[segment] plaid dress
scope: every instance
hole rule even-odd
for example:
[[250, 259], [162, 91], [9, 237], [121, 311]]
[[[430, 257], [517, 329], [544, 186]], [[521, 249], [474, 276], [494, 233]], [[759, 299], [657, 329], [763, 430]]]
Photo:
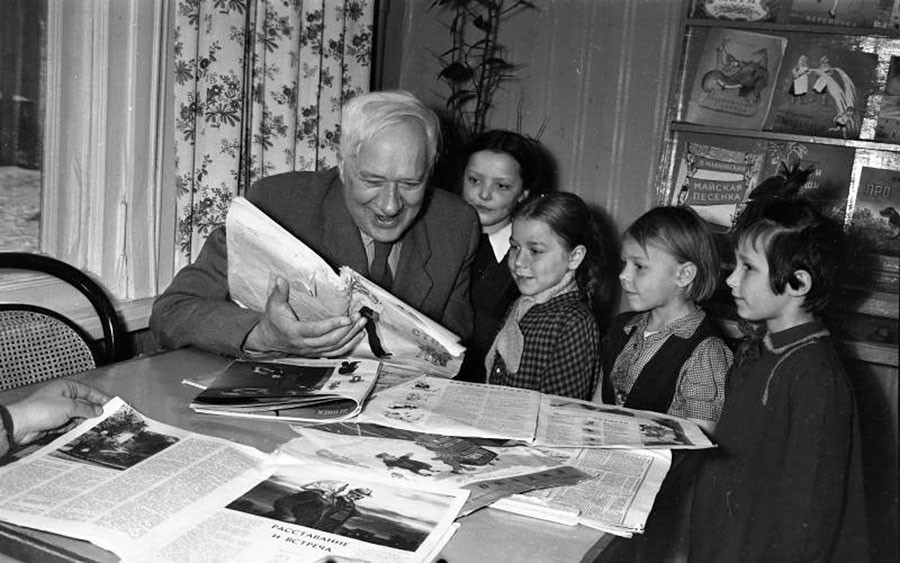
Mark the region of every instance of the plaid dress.
[[496, 354], [489, 378], [489, 383], [536, 390], [545, 393], [586, 400], [590, 400], [599, 379], [600, 369], [600, 335], [598, 325], [582, 293], [577, 290], [559, 295], [542, 304], [535, 304], [519, 321], [519, 327], [525, 340], [518, 373], [509, 373], [501, 356]]

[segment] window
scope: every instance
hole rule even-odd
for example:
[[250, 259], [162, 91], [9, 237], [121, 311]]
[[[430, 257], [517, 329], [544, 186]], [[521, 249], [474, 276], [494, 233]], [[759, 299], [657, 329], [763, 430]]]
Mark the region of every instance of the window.
[[41, 85], [43, 36], [46, 25], [46, 0], [0, 0], [0, 98], [0, 250], [35, 251], [39, 249], [41, 159], [40, 128]]
[[[128, 328], [145, 327], [150, 300], [171, 280], [174, 245], [174, 184], [171, 163], [172, 126], [168, 55], [172, 0], [143, 0], [42, 2], [46, 9], [39, 100], [41, 186], [39, 218], [39, 250], [81, 268], [100, 281], [124, 309]], [[21, 299], [30, 292], [35, 302], [43, 301], [48, 291], [39, 280], [0, 274], [0, 300]], [[30, 10], [31, 0], [0, 0], [4, 23], [8, 15]]]

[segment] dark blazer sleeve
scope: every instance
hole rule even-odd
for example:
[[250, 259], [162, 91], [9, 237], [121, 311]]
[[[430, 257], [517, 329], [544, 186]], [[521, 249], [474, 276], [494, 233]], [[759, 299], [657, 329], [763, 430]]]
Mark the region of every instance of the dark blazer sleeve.
[[157, 342], [165, 348], [176, 348], [192, 345], [221, 354], [240, 356], [243, 342], [260, 317], [261, 313], [239, 307], [229, 299], [227, 275], [227, 254], [225, 229], [221, 226], [210, 235], [195, 262], [185, 267], [178, 273], [170, 286], [154, 303], [150, 320], [150, 329]]
[[[227, 276], [227, 249], [225, 228], [221, 227], [212, 232], [195, 261], [178, 272], [170, 286], [154, 303], [150, 320], [150, 329], [157, 342], [165, 348], [177, 348], [191, 345], [214, 352], [237, 357], [243, 354], [241, 348], [246, 337], [261, 317], [261, 313], [240, 307], [230, 300]], [[297, 236], [318, 243], [320, 236], [313, 236], [321, 219], [321, 204], [337, 177], [337, 170], [315, 173], [288, 173], [271, 176], [260, 180], [250, 188], [246, 198]]]
[[464, 340], [468, 340], [472, 335], [474, 323], [474, 315], [470, 298], [471, 266], [474, 260], [480, 235], [480, 223], [474, 209], [457, 197], [439, 190], [435, 194], [433, 205], [441, 207], [443, 223], [434, 225], [432, 230], [437, 233], [430, 238], [433, 242], [433, 261], [436, 267], [434, 277], [438, 286], [443, 290], [436, 292], [436, 296], [447, 295], [440, 321], [443, 325]]

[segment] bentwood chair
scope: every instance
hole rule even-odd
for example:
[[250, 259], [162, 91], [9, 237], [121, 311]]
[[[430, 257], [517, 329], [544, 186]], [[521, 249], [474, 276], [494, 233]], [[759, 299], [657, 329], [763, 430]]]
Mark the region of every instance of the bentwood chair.
[[97, 341], [75, 322], [60, 313], [38, 305], [0, 303], [0, 390], [9, 389], [80, 372], [123, 359], [126, 351], [126, 333], [111, 302], [99, 285], [77, 268], [51, 257], [31, 253], [1, 252], [0, 257], [0, 270], [10, 269], [40, 272], [66, 282], [86, 297], [93, 307], [100, 322], [103, 336]]

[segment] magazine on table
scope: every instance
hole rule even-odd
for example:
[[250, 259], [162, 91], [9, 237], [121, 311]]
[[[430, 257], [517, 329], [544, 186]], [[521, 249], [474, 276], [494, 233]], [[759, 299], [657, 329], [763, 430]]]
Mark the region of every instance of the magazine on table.
[[427, 433], [514, 440], [529, 444], [549, 447], [699, 449], [715, 447], [695, 422], [689, 420], [658, 413], [599, 404], [512, 387], [470, 383], [423, 376], [377, 393], [372, 396], [356, 421]]
[[230, 416], [273, 419], [286, 422], [328, 421], [352, 418], [359, 413], [366, 398], [374, 387], [379, 375], [380, 363], [374, 360], [358, 359], [324, 360], [286, 358], [272, 361], [255, 361], [235, 360], [216, 376], [193, 400], [190, 405], [195, 412]]
[[533, 517], [570, 525], [579, 524], [624, 537], [643, 532], [646, 521], [667, 472], [671, 465], [671, 452], [667, 450], [630, 449], [542, 448], [541, 450], [562, 462], [586, 472], [592, 476], [573, 484], [539, 489], [501, 499], [493, 503], [493, 507]]
[[105, 405], [102, 416], [89, 419], [31, 455], [0, 468], [0, 520], [88, 541], [129, 561], [317, 561], [330, 555], [378, 562], [431, 561], [450, 538], [457, 525], [453, 523], [468, 496], [466, 491], [449, 488], [434, 488], [425, 483], [390, 483], [369, 475], [330, 466], [279, 462], [279, 458], [229, 441], [189, 432], [148, 419], [116, 397]]
[[319, 255], [244, 198], [234, 198], [226, 216], [229, 291], [232, 299], [239, 305], [262, 312], [278, 276], [287, 280], [290, 286], [289, 303], [299, 318], [318, 320], [358, 313], [367, 317], [366, 336], [349, 355], [415, 368], [421, 372], [436, 376], [452, 377], [459, 371], [465, 349], [460, 343], [459, 337], [345, 265], [337, 272]]

